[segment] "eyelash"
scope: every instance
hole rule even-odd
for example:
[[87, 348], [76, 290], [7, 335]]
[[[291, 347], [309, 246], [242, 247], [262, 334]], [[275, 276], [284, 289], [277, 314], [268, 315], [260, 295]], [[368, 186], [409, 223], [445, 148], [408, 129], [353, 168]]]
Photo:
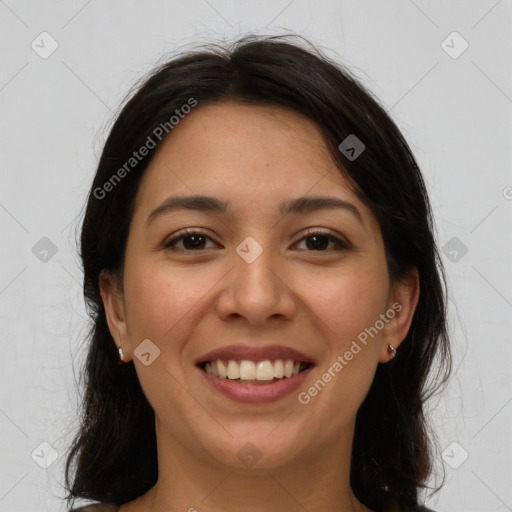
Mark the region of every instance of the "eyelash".
[[[337, 247], [336, 249], [314, 250], [305, 250], [308, 252], [319, 252], [344, 251], [352, 249], [349, 245], [331, 234], [313, 229], [309, 229], [306, 233], [297, 243], [301, 242], [306, 239], [315, 236], [321, 236], [327, 238], [329, 241], [334, 243]], [[189, 250], [175, 247], [179, 241], [190, 236], [198, 235], [212, 240], [209, 236], [202, 232], [191, 229], [186, 229], [184, 232], [165, 243], [163, 249], [178, 250], [185, 252], [202, 252], [208, 249]]]

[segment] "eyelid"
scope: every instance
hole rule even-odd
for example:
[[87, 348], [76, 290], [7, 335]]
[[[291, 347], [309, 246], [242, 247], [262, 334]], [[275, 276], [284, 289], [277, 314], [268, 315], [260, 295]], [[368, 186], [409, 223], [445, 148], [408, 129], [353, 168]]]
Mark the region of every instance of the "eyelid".
[[[299, 234], [300, 238], [292, 245], [296, 245], [308, 238], [317, 235], [326, 237], [330, 242], [334, 243], [337, 248], [324, 250], [305, 250], [305, 252], [316, 253], [329, 253], [334, 251], [353, 250], [353, 245], [343, 237], [321, 228], [308, 228]], [[201, 236], [210, 240], [219, 246], [212, 237], [200, 228], [189, 227], [175, 233], [170, 239], [163, 242], [162, 249], [171, 249], [184, 238], [195, 235]], [[186, 253], [200, 253], [208, 249], [189, 250], [178, 248], [177, 250]]]
[[[302, 241], [306, 238], [316, 235], [324, 236], [334, 243], [339, 247], [339, 250], [348, 250], [352, 249], [352, 245], [345, 237], [336, 234], [328, 230], [320, 228], [307, 228], [306, 230], [300, 233], [300, 237], [294, 245]], [[332, 248], [331, 250], [317, 251], [313, 251], [311, 250], [307, 252], [332, 252]]]
[[[175, 233], [169, 238], [164, 241], [162, 245], [163, 249], [171, 248], [171, 244], [181, 241], [181, 239], [194, 235], [202, 236], [212, 241], [218, 245], [208, 233], [199, 228], [188, 227]], [[200, 252], [206, 250], [202, 249], [195, 251], [188, 251], [184, 249], [178, 249], [184, 252]]]

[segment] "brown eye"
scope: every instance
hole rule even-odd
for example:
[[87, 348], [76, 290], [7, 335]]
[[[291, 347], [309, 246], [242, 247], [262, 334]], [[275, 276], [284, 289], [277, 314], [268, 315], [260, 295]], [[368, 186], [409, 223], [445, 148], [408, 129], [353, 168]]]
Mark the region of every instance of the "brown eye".
[[[175, 249], [190, 252], [200, 251], [205, 249], [205, 245], [207, 240], [211, 240], [211, 238], [205, 234], [199, 231], [187, 230], [185, 232], [174, 238], [165, 243], [164, 248], [173, 250]], [[181, 241], [182, 247], [177, 246]]]
[[350, 249], [350, 246], [333, 235], [331, 234], [317, 231], [313, 231], [306, 234], [308, 235], [304, 237], [298, 242], [306, 241], [306, 247], [308, 251], [325, 252], [330, 242], [334, 244], [335, 248], [329, 250], [346, 250]]

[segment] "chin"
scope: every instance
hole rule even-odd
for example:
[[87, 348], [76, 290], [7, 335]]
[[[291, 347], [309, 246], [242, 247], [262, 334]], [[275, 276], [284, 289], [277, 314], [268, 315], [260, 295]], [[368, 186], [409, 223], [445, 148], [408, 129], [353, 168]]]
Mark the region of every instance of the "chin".
[[269, 435], [270, 430], [260, 430], [251, 434], [247, 433], [233, 433], [233, 439], [226, 435], [217, 443], [212, 443], [212, 439], [205, 440], [204, 446], [218, 463], [238, 472], [265, 470], [295, 464], [298, 454], [305, 449], [305, 439], [295, 439], [284, 428], [282, 432], [277, 432], [279, 428]]

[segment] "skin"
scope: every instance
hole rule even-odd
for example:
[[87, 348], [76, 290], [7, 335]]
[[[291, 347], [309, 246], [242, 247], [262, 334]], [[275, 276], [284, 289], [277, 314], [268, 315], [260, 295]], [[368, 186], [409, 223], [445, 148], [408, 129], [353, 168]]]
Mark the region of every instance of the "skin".
[[[302, 115], [276, 106], [257, 106], [227, 103], [197, 107], [177, 125], [155, 154], [141, 182], [130, 227], [122, 283], [103, 272], [99, 281], [109, 327], [117, 346], [123, 349], [125, 361], [133, 360], [141, 385], [155, 412], [159, 471], [158, 482], [148, 493], [120, 507], [120, 512], [169, 511], [233, 512], [241, 510], [264, 511], [369, 511], [354, 497], [349, 484], [350, 458], [356, 412], [367, 394], [378, 364], [389, 362], [388, 343], [397, 348], [407, 334], [418, 299], [419, 288], [417, 271], [398, 282], [390, 282], [380, 227], [373, 213], [359, 200], [331, 158], [317, 126]], [[300, 390], [269, 404], [240, 404], [225, 397], [208, 385], [193, 361], [211, 349], [250, 341], [256, 344], [282, 344], [307, 353], [317, 364]], [[344, 354], [362, 331], [373, 324], [396, 302], [403, 307], [306, 406], [297, 401], [298, 392], [306, 390]], [[211, 195], [231, 203], [232, 214], [225, 215], [183, 210], [169, 212], [145, 226], [149, 213], [170, 195]], [[361, 213], [362, 223], [346, 209], [328, 209], [283, 217], [276, 208], [282, 201], [303, 196], [332, 196], [351, 202]], [[329, 233], [351, 246], [338, 251], [332, 242], [317, 250], [306, 235], [307, 227]], [[189, 239], [178, 241], [174, 249], [162, 246], [189, 226], [207, 235], [199, 252]], [[254, 237], [264, 252], [250, 264], [236, 253], [237, 246], [248, 236]], [[147, 338], [160, 349], [160, 355], [146, 367], [133, 352]], [[245, 467], [236, 454], [250, 441], [262, 456], [252, 468]]]

